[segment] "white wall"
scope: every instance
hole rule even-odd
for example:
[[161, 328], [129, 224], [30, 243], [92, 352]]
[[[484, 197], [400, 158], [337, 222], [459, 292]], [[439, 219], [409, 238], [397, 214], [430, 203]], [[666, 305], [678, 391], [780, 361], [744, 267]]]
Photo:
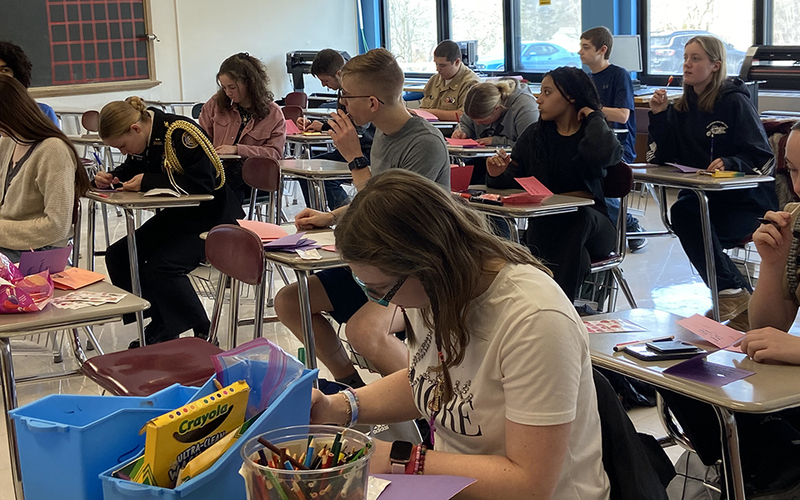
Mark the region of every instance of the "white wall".
[[[355, 0], [227, 0], [223, 2], [211, 0], [151, 0], [153, 31], [161, 41], [154, 43], [156, 70], [156, 78], [162, 82], [159, 86], [144, 91], [107, 93], [39, 99], [58, 109], [100, 109], [105, 103], [135, 94], [154, 100], [193, 100], [204, 103], [216, 90], [215, 76], [221, 62], [229, 56], [238, 52], [248, 52], [264, 61], [271, 79], [271, 88], [278, 100], [293, 89], [285, 65], [285, 53], [294, 50], [317, 50], [329, 47], [348, 51], [352, 56], [357, 53], [357, 17]], [[310, 75], [305, 75], [306, 93], [322, 91], [323, 87]]]

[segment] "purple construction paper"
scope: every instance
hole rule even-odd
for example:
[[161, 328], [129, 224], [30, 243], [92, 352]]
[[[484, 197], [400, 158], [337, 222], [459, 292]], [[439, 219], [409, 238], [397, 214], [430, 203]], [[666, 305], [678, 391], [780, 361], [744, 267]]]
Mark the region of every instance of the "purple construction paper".
[[721, 387], [727, 384], [751, 376], [754, 372], [734, 367], [711, 362], [706, 359], [709, 353], [702, 353], [664, 370], [663, 373], [684, 378], [705, 384], [717, 387]]
[[667, 165], [672, 166], [676, 168], [683, 173], [695, 173], [701, 169], [683, 165], [675, 163], [666, 163]]
[[428, 500], [448, 500], [477, 480], [475, 479], [457, 476], [431, 475], [379, 474], [375, 476], [392, 482], [379, 496], [377, 500], [406, 500], [416, 498]]
[[48, 269], [51, 274], [62, 272], [65, 268], [72, 250], [72, 246], [68, 246], [46, 250], [26, 252], [21, 253], [18, 267], [24, 276], [38, 273]]
[[285, 236], [264, 244], [264, 247], [268, 249], [281, 248], [294, 247], [298, 245], [303, 238], [305, 234], [304, 232], [301, 232], [290, 235]]

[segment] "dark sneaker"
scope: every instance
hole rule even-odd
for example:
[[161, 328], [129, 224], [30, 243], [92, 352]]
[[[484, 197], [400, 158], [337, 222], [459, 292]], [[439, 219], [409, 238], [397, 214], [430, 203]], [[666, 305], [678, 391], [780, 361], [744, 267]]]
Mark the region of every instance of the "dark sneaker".
[[[631, 252], [635, 252], [641, 249], [647, 245], [647, 238], [637, 238], [633, 239], [629, 238], [627, 241], [628, 247]], [[629, 232], [644, 232], [645, 230], [638, 222], [635, 222], [633, 227], [629, 227], [627, 231]]]

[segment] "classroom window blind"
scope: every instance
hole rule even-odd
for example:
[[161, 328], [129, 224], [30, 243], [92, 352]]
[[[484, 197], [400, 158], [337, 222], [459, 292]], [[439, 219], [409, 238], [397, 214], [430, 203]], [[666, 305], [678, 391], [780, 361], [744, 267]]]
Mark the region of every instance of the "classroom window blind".
[[[685, 44], [694, 36], [703, 35], [713, 35], [725, 41], [727, 56], [727, 71], [729, 75], [738, 75], [748, 48], [753, 45], [754, 35], [754, 0], [660, 0], [647, 2], [648, 37], [647, 42], [649, 46], [647, 72], [652, 75], [681, 75], [683, 71], [683, 52]], [[786, 32], [796, 31], [796, 24], [786, 25]], [[784, 2], [787, 4], [794, 4], [793, 9], [797, 12], [797, 0]]]
[[477, 68], [485, 70], [487, 65], [493, 66], [504, 62], [504, 44], [503, 11], [502, 0], [450, 0], [451, 14], [451, 38], [455, 41], [462, 41], [477, 40]]
[[[543, 73], [561, 66], [582, 67], [578, 53], [581, 30], [581, 0], [552, 0], [544, 2], [540, 0], [519, 0], [520, 36], [520, 44], [518, 51], [517, 68], [512, 68], [518, 71], [534, 73]], [[486, 69], [505, 69], [503, 68], [490, 68]]]
[[386, 46], [395, 56], [404, 72], [432, 73], [436, 71], [433, 61], [433, 51], [437, 45], [436, 0], [388, 0], [388, 38]]

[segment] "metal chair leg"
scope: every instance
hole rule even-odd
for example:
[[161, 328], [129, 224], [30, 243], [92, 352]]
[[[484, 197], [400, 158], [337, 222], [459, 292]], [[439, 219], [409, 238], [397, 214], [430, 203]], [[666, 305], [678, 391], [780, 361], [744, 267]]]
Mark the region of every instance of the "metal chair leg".
[[211, 319], [211, 323], [209, 337], [210, 335], [209, 341], [212, 343], [218, 343], [218, 328], [219, 330], [221, 311], [223, 306], [225, 290], [228, 277], [224, 274], [220, 272], [217, 286], [217, 290]]
[[229, 316], [229, 349], [237, 348], [238, 318], [240, 285], [239, 281], [231, 278]]
[[637, 304], [627, 281], [624, 277], [621, 267], [616, 267], [611, 270], [616, 280], [619, 287], [622, 291], [630, 307], [633, 309], [637, 308]]

